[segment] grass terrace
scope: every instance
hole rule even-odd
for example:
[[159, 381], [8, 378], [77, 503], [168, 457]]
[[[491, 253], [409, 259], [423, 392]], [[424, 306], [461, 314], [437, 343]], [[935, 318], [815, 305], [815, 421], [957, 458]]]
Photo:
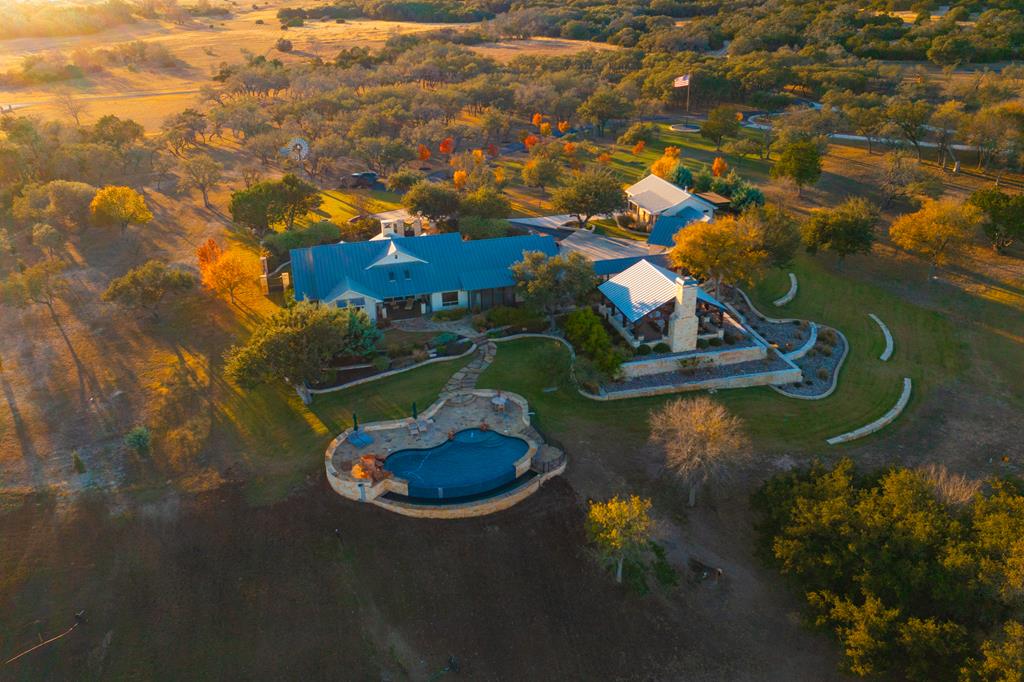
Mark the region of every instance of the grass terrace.
[[[752, 292], [755, 303], [764, 313], [807, 318], [839, 328], [847, 337], [852, 347], [840, 374], [839, 387], [831, 397], [818, 401], [806, 401], [785, 397], [767, 388], [742, 389], [717, 392], [716, 397], [744, 419], [753, 438], [768, 450], [821, 450], [826, 438], [857, 427], [884, 414], [898, 399], [904, 375], [913, 378], [915, 388], [909, 412], [934, 388], [955, 378], [966, 366], [961, 338], [956, 328], [942, 316], [906, 302], [870, 284], [854, 283], [831, 274], [809, 257], [800, 257], [793, 270], [800, 279], [800, 294], [783, 310], [769, 304], [789, 288], [785, 272], [773, 272]], [[502, 388], [525, 395], [540, 417], [539, 426], [565, 442], [571, 442], [582, 433], [604, 432], [609, 442], [635, 442], [646, 437], [647, 415], [651, 408], [667, 400], [663, 397], [604, 402], [591, 401], [577, 394], [568, 375], [568, 351], [558, 342], [535, 339], [526, 339], [499, 344], [496, 362], [481, 376], [480, 387]], [[896, 338], [896, 352], [887, 364], [877, 360], [885, 342], [877, 326], [866, 314], [880, 311]]]

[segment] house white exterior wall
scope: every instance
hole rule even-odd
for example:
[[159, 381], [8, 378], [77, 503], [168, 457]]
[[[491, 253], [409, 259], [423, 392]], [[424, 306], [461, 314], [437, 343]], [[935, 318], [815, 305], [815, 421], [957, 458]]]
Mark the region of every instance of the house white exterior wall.
[[469, 296], [468, 292], [460, 290], [458, 293], [458, 303], [450, 305], [443, 305], [442, 300], [442, 292], [436, 292], [431, 294], [431, 308], [434, 312], [447, 309], [460, 308], [467, 308], [469, 305]]
[[377, 323], [377, 309], [379, 301], [377, 299], [352, 291], [346, 291], [333, 300], [324, 302], [340, 308], [348, 307], [345, 301], [356, 299], [363, 299], [363, 305], [355, 306], [363, 310], [368, 316], [371, 322]]

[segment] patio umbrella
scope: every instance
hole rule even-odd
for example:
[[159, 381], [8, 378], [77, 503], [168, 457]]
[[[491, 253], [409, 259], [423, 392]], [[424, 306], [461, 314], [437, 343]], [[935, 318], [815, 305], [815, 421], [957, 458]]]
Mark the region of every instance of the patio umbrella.
[[418, 415], [417, 405], [415, 401], [412, 404], [412, 417], [415, 421]]

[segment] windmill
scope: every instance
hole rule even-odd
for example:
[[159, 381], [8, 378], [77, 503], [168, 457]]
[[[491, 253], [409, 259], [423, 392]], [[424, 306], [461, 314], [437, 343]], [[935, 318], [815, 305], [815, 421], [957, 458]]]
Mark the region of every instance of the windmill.
[[299, 162], [303, 161], [309, 156], [310, 148], [309, 143], [304, 139], [300, 137], [295, 137], [290, 140], [286, 146], [282, 147], [280, 151], [281, 155]]

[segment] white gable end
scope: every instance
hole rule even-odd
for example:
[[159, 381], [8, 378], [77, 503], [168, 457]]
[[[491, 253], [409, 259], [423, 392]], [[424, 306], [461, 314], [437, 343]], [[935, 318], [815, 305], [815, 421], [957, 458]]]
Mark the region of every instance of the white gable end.
[[368, 266], [367, 269], [380, 266], [392, 265], [408, 263], [424, 263], [425, 261], [405, 251], [396, 245], [394, 241], [390, 241], [386, 252], [379, 258]]

